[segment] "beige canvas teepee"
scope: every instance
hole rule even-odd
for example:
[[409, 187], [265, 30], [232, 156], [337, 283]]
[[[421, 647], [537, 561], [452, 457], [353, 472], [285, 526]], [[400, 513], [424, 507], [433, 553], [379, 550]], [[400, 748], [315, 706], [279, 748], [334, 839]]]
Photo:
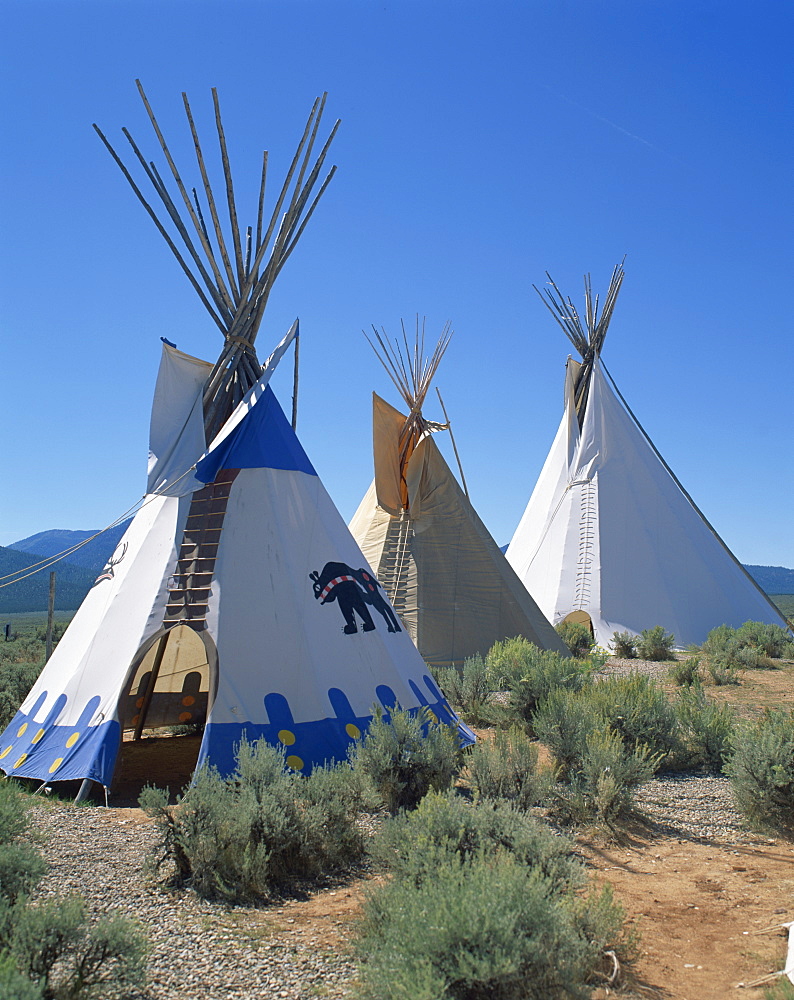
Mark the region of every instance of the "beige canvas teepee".
[[434, 666], [461, 665], [465, 658], [478, 653], [485, 654], [494, 642], [521, 635], [543, 648], [554, 649], [567, 655], [568, 651], [506, 560], [445, 461], [432, 434], [449, 426], [425, 420], [421, 408], [452, 333], [447, 325], [430, 358], [424, 355], [424, 330], [417, 321], [416, 339], [410, 347], [403, 330], [403, 344], [392, 345], [375, 330], [377, 345], [372, 345], [399, 391], [409, 411], [407, 416], [373, 393], [373, 434], [375, 478], [350, 524], [350, 530], [426, 662]]

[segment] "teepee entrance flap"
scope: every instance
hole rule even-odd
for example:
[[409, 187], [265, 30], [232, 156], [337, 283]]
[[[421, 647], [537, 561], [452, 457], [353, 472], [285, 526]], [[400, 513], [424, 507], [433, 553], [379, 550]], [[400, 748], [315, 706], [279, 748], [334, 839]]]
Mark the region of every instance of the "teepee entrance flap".
[[134, 660], [120, 700], [119, 715], [122, 730], [133, 730], [138, 737], [144, 728], [203, 723], [207, 717], [217, 685], [217, 653], [211, 637], [206, 630], [197, 630], [185, 623], [159, 631], [146, 642]]
[[206, 448], [202, 397], [205, 383], [213, 367], [210, 363], [183, 353], [163, 342], [161, 360], [156, 383], [150, 423], [147, 494], [161, 491], [188, 471]]

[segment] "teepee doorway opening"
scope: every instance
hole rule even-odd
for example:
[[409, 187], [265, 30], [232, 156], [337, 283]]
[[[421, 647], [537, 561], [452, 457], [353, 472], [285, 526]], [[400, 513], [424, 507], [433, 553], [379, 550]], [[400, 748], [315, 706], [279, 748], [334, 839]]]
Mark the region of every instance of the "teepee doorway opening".
[[575, 624], [583, 624], [590, 630], [591, 636], [594, 636], [594, 630], [592, 620], [590, 616], [587, 612], [581, 610], [577, 610], [571, 612], [562, 619], [558, 624], [574, 623]]
[[196, 765], [205, 724], [217, 687], [217, 653], [213, 640], [206, 630], [197, 630], [188, 623], [181, 623], [159, 631], [141, 647], [133, 660], [119, 700], [118, 711], [122, 732], [120, 755], [113, 783], [114, 798], [134, 796], [156, 769], [159, 783], [169, 784], [175, 793], [189, 781]]

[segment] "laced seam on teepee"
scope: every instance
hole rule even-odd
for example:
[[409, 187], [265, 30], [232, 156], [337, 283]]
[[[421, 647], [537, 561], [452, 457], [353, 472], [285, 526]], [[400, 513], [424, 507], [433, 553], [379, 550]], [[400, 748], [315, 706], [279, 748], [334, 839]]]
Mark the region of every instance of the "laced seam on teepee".
[[583, 480], [581, 484], [579, 535], [579, 552], [577, 562], [577, 570], [574, 588], [574, 610], [586, 610], [590, 603], [591, 585], [591, 574], [593, 549], [596, 532], [597, 504], [597, 497], [594, 483], [590, 480]]

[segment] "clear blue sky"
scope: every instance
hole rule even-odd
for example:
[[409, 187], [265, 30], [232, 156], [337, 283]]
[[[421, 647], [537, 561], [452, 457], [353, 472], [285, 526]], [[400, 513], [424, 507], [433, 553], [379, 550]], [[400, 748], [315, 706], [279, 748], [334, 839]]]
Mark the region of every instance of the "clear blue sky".
[[[315, 95], [328, 90], [328, 117], [344, 120], [331, 157], [340, 170], [274, 291], [257, 344], [263, 357], [298, 314], [303, 333], [299, 435], [343, 515], [349, 520], [372, 477], [370, 391], [396, 402], [395, 393], [360, 332], [374, 323], [396, 333], [401, 319], [423, 314], [433, 335], [450, 319], [456, 333], [437, 378], [454, 426], [473, 501], [499, 544], [511, 539], [560, 419], [567, 342], [531, 288], [548, 272], [580, 303], [584, 271], [602, 291], [614, 264], [627, 254], [624, 287], [603, 357], [633, 409], [685, 486], [742, 562], [794, 566], [791, 323], [794, 8], [789, 1], [743, 3], [721, 0], [504, 2], [355, 0], [4, 0], [0, 13], [2, 92], [2, 467], [0, 545], [48, 528], [99, 528], [136, 502], [144, 486], [150, 401], [163, 334], [187, 352], [215, 360], [221, 337], [95, 134], [92, 121], [117, 140], [127, 125], [152, 159], [160, 155], [133, 83], [140, 76], [180, 163], [194, 176], [180, 93], [186, 89], [206, 134], [212, 85], [219, 89], [242, 219], [253, 222], [261, 150], [271, 150], [271, 178], [281, 177]], [[274, 386], [286, 405], [289, 382], [280, 372]], [[425, 415], [441, 419], [433, 393]]]

